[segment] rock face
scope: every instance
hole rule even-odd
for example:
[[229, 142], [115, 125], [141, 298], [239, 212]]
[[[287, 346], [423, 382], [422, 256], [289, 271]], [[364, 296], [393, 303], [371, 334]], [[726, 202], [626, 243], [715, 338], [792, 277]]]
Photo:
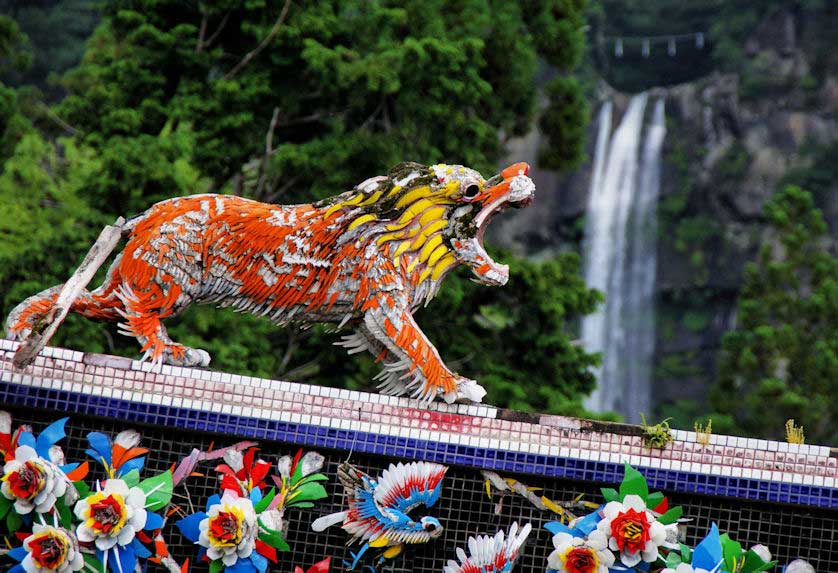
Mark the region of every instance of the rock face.
[[[781, 10], [762, 22], [745, 46], [750, 59], [741, 73], [714, 75], [666, 89], [667, 133], [658, 213], [657, 334], [653, 395], [658, 405], [684, 399], [704, 402], [708, 384], [714, 379], [722, 335], [735, 326], [735, 310], [745, 264], [754, 259], [759, 245], [768, 236], [762, 213], [764, 204], [775, 191], [796, 174], [811, 168], [824, 149], [838, 149], [838, 71], [825, 71], [817, 82], [812, 81], [810, 57], [796, 42], [792, 17]], [[580, 248], [597, 125], [589, 126], [589, 160], [577, 171], [563, 176], [535, 169], [532, 174], [537, 186], [537, 206], [509, 217], [495, 228], [494, 242], [533, 255]], [[838, 244], [838, 179], [814, 195], [830, 227], [833, 244]], [[510, 156], [516, 160], [534, 160], [539, 134], [535, 132], [523, 140], [512, 142]], [[614, 101], [614, 122], [620, 119], [628, 97], [604, 87], [600, 96]]]

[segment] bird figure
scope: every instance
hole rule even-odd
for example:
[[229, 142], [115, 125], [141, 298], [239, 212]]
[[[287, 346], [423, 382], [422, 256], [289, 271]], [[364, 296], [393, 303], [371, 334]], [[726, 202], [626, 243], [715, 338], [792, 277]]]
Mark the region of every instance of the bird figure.
[[369, 548], [383, 548], [376, 565], [400, 554], [405, 544], [421, 544], [437, 538], [442, 534], [443, 528], [438, 519], [427, 515], [415, 520], [408, 514], [418, 506], [432, 507], [440, 497], [441, 483], [448, 468], [438, 464], [423, 462], [406, 463], [392, 464], [382, 472], [380, 478], [374, 479], [350, 463], [342, 463], [338, 470], [338, 476], [346, 491], [349, 502], [349, 509], [319, 518], [312, 523], [312, 530], [320, 532], [331, 526], [338, 524], [351, 536], [346, 545], [356, 543], [363, 544], [357, 553], [350, 552], [353, 562], [343, 562], [347, 569], [352, 571]]
[[468, 542], [469, 555], [461, 548], [457, 548], [458, 563], [450, 559], [443, 569], [443, 573], [509, 573], [512, 569], [531, 530], [531, 524], [527, 523], [519, 529], [518, 523], [514, 522], [510, 528], [507, 536], [503, 530], [498, 531], [494, 537], [487, 536], [469, 537]]

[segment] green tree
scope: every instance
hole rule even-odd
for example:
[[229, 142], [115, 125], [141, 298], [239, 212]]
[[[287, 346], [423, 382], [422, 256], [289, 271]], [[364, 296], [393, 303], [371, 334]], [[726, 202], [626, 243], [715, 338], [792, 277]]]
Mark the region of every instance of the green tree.
[[[257, 0], [186, 3], [174, 0], [117, 0], [103, 4], [100, 24], [88, 40], [82, 62], [61, 79], [67, 95], [49, 111], [49, 121], [36, 121], [33, 136], [10, 138], [9, 156], [0, 175], [1, 231], [9, 239], [0, 251], [3, 314], [24, 297], [65, 279], [105, 222], [141, 211], [163, 198], [207, 191], [235, 193], [270, 202], [310, 201], [341, 192], [401, 161], [464, 163], [493, 174], [502, 153], [502, 136], [526, 134], [535, 117], [535, 75], [539, 57], [563, 73], [575, 66], [583, 47], [582, 1], [529, 0], [518, 3], [493, 0], [380, 2], [356, 1], [302, 3]], [[581, 282], [575, 256], [538, 264], [510, 257], [512, 280], [503, 290], [477, 287], [462, 272], [448, 279], [439, 298], [417, 318], [449, 363], [486, 384], [494, 404], [569, 413], [581, 413], [580, 395], [594, 384], [587, 369], [595, 359], [570, 342], [566, 323], [593, 308], [598, 297]], [[191, 309], [169, 325], [174, 339], [209, 350], [218, 369], [367, 389], [377, 368], [369, 358], [349, 357], [331, 345], [339, 336], [317, 327], [305, 332], [277, 328], [263, 319], [205, 307]], [[135, 341], [115, 336], [115, 330], [71, 316], [53, 343], [137, 356]], [[580, 154], [585, 102], [571, 93], [575, 85], [567, 82], [562, 121], [549, 123], [555, 139], [570, 150], [556, 155], [550, 165], [567, 166]], [[15, 118], [35, 117], [16, 105]]]
[[838, 438], [838, 403], [832, 399], [838, 391], [838, 259], [826, 247], [824, 222], [809, 193], [793, 186], [787, 186], [766, 205], [765, 212], [774, 234], [763, 246], [756, 262], [748, 265], [738, 307], [737, 328], [724, 337], [719, 380], [713, 389], [712, 404], [721, 415], [713, 417], [715, 429], [781, 439], [785, 420], [792, 418], [803, 424], [810, 442], [835, 443]]

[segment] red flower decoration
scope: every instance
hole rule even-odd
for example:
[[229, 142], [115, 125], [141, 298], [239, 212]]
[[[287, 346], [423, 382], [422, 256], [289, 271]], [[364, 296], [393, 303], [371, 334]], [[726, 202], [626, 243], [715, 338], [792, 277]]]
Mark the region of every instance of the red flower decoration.
[[29, 500], [33, 499], [44, 487], [45, 481], [42, 469], [30, 460], [25, 462], [17, 471], [9, 474], [7, 480], [11, 493], [16, 497], [20, 499]]
[[244, 452], [242, 459], [242, 468], [235, 470], [226, 464], [220, 464], [215, 470], [223, 474], [221, 485], [222, 490], [230, 490], [242, 495], [246, 496], [252, 489], [257, 488], [261, 489], [266, 487], [265, 479], [271, 467], [271, 463], [260, 459], [254, 460], [258, 448], [250, 448]]
[[33, 561], [39, 567], [54, 570], [65, 561], [69, 548], [67, 540], [53, 535], [42, 535], [34, 538], [29, 544]]
[[113, 528], [120, 529], [125, 521], [123, 503], [119, 500], [115, 499], [112, 494], [90, 504], [90, 515], [94, 521], [92, 525], [93, 529], [103, 532], [105, 534], [109, 534]]
[[220, 546], [235, 545], [239, 541], [240, 527], [238, 517], [232, 513], [221, 511], [209, 521], [210, 535], [217, 541]]
[[599, 562], [593, 549], [586, 547], [574, 547], [565, 555], [564, 567], [568, 573], [594, 573], [598, 566]]
[[645, 512], [638, 512], [632, 508], [620, 514], [611, 521], [611, 532], [618, 545], [619, 551], [633, 554], [644, 549], [647, 543], [651, 538], [649, 532], [649, 525]]

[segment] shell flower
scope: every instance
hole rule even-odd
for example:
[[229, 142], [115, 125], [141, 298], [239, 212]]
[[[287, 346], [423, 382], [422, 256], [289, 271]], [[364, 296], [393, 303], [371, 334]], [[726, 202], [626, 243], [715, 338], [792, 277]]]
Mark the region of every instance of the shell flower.
[[205, 518], [199, 524], [200, 535], [197, 543], [206, 549], [207, 557], [212, 561], [220, 559], [225, 566], [234, 565], [238, 560], [250, 557], [254, 550], [259, 529], [252, 501], [248, 498], [238, 497], [233, 491], [227, 491], [219, 502], [209, 507]]
[[88, 472], [88, 464], [65, 464], [64, 454], [56, 443], [65, 437], [64, 426], [68, 418], [59, 420], [45, 428], [37, 438], [28, 426], [22, 426], [12, 434], [10, 416], [5, 412], [0, 412], [0, 446], [5, 462], [0, 480], [0, 488], [3, 503], [7, 500], [13, 502], [16, 513], [23, 516], [32, 513], [45, 513], [51, 511], [57, 499], [72, 493], [72, 499], [66, 500], [69, 504], [74, 501], [75, 492], [73, 488], [68, 488], [70, 481], [82, 479]]
[[43, 513], [49, 512], [55, 504], [57, 499], [65, 495], [69, 483], [64, 473], [52, 462], [39, 456], [34, 448], [27, 446], [20, 446], [15, 451], [15, 458], [4, 465], [0, 489], [6, 498], [14, 501], [14, 507], [16, 512], [22, 515], [32, 512]]
[[[214, 495], [209, 498], [205, 511], [189, 515], [175, 523], [183, 536], [201, 547], [198, 555], [210, 561], [212, 571], [224, 570], [230, 573], [266, 573], [269, 561], [277, 563], [277, 552], [289, 551], [290, 547], [284, 539], [284, 530], [287, 523], [284, 514], [287, 507], [312, 507], [313, 501], [326, 496], [325, 489], [317, 482], [328, 479], [323, 474], [311, 473], [322, 466], [322, 456], [312, 452], [305, 457], [300, 450], [292, 463], [281, 462], [280, 469], [283, 477], [270, 476], [277, 486], [267, 489], [266, 480], [271, 464], [255, 458], [256, 448], [250, 448], [243, 453], [227, 451], [224, 455], [224, 463], [215, 468], [221, 475], [222, 496]], [[327, 562], [314, 571], [329, 568]]]
[[83, 542], [94, 542], [97, 549], [104, 552], [118, 545], [123, 547], [131, 544], [137, 532], [145, 528], [147, 517], [145, 492], [138, 487], [130, 487], [122, 479], [110, 479], [105, 482], [104, 488], [77, 502], [74, 512], [77, 518], [81, 521], [77, 529], [78, 539]]
[[645, 501], [639, 495], [626, 495], [622, 502], [614, 501], [608, 502], [602, 510], [603, 518], [597, 526], [597, 530], [608, 538], [608, 548], [619, 553], [622, 564], [630, 568], [641, 562], [652, 563], [659, 558], [659, 548], [666, 543], [668, 534], [667, 527], [674, 530], [675, 524], [665, 526], [658, 522], [654, 514], [647, 509]]
[[577, 537], [568, 533], [560, 532], [554, 535], [553, 542], [555, 549], [548, 557], [548, 570], [560, 573], [608, 573], [609, 569], [614, 563], [614, 555], [608, 548], [608, 540], [602, 532], [594, 530], [585, 538]]
[[61, 527], [35, 523], [31, 534], [23, 539], [23, 545], [9, 551], [8, 555], [21, 563], [9, 569], [9, 573], [73, 573], [83, 568], [84, 560], [79, 548], [78, 541], [72, 532]]
[[164, 523], [163, 517], [155, 512], [165, 507], [171, 499], [173, 488], [173, 478], [170, 470], [141, 480], [139, 473], [143, 466], [147, 449], [138, 447], [140, 436], [135, 430], [127, 430], [119, 433], [113, 440], [107, 435], [97, 432], [90, 432], [87, 437], [90, 448], [85, 452], [103, 467], [108, 479], [96, 483], [95, 492], [75, 484], [82, 497], [74, 506], [75, 518], [80, 521], [75, 531], [80, 543], [93, 546], [102, 571], [109, 570], [113, 573], [126, 573], [134, 570], [139, 559], [147, 559], [153, 556], [144, 543], [150, 543], [154, 531], [162, 527]]

